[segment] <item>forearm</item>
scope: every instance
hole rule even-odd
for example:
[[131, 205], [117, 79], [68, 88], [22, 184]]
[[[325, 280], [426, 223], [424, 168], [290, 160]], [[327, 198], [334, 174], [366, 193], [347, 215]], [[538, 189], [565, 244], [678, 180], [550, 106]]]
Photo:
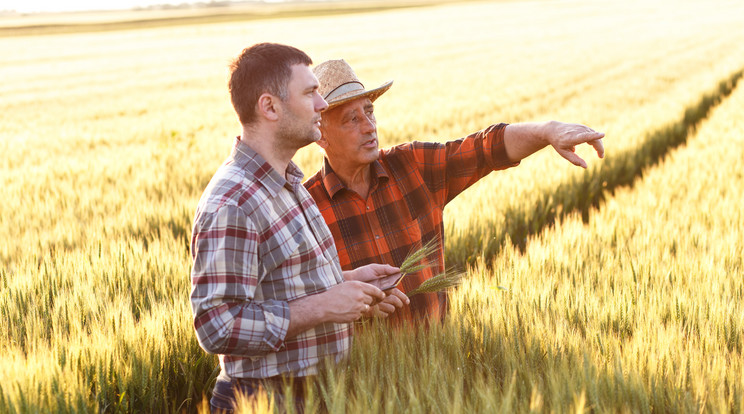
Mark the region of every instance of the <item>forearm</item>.
[[[367, 312], [373, 302], [383, 300], [386, 294], [373, 285], [359, 281], [347, 281], [332, 287], [324, 292], [296, 299], [289, 302], [290, 319], [286, 337], [291, 338], [322, 323], [350, 323], [360, 318], [363, 312]], [[381, 265], [376, 265], [378, 270], [387, 269], [398, 269], [391, 266]], [[366, 277], [362, 274], [357, 276]]]
[[290, 320], [286, 336], [287, 339], [292, 338], [303, 332], [308, 330], [320, 324], [328, 321], [328, 318], [323, 299], [323, 293], [300, 298], [289, 302]]
[[507, 156], [512, 162], [517, 162], [538, 151], [548, 145], [548, 141], [545, 137], [545, 131], [548, 126], [549, 122], [532, 122], [526, 123], [509, 124], [505, 129], [504, 134], [504, 143]]

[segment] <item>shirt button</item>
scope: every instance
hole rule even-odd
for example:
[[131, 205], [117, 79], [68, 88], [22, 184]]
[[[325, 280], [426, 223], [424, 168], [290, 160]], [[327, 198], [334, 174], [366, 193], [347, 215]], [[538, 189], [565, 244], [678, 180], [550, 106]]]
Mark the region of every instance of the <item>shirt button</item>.
[[370, 211], [368, 210], [370, 210], [370, 206], [366, 206], [366, 210]]
[[381, 236], [377, 235], [376, 234], [375, 239], [380, 239], [380, 237]]

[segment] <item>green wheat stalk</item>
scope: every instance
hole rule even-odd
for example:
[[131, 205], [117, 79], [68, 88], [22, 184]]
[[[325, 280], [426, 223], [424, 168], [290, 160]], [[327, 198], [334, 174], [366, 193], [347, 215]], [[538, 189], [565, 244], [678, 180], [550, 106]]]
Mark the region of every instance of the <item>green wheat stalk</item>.
[[404, 260], [400, 267], [399, 266], [401, 272], [404, 276], [408, 274], [414, 273], [434, 265], [434, 264], [431, 260], [427, 259], [428, 256], [436, 251], [438, 247], [438, 240], [433, 239], [422, 246], [421, 248], [410, 253]]
[[425, 281], [415, 289], [407, 293], [408, 297], [421, 293], [429, 293], [443, 291], [458, 286], [461, 282], [463, 274], [447, 270]]
[[[427, 259], [428, 256], [436, 251], [438, 247], [438, 240], [432, 239], [419, 249], [412, 252], [406, 257], [400, 267], [401, 272], [404, 276], [408, 274], [414, 273], [434, 265], [433, 261]], [[463, 275], [452, 271], [445, 270], [445, 271], [425, 281], [412, 291], [407, 293], [408, 297], [421, 293], [429, 293], [442, 291], [457, 286], [461, 281]]]

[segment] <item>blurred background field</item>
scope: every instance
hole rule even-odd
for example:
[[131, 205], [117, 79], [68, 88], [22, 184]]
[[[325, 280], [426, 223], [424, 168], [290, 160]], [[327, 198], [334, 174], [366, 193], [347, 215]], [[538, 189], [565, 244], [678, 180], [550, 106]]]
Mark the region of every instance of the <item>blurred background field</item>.
[[[330, 411], [449, 412], [451, 407], [473, 410], [565, 411], [582, 407], [602, 411], [742, 411], [742, 261], [741, 173], [744, 99], [737, 83], [744, 69], [744, 5], [734, 1], [472, 1], [468, 2], [369, 6], [352, 13], [325, 10], [255, 18], [201, 18], [157, 25], [96, 22], [108, 27], [46, 33], [15, 27], [0, 31], [0, 235], [0, 411], [194, 411], [212, 384], [216, 360], [199, 349], [191, 328], [189, 236], [195, 204], [210, 177], [229, 152], [239, 128], [226, 89], [227, 63], [245, 47], [260, 41], [287, 43], [303, 49], [317, 62], [344, 57], [369, 87], [394, 78], [393, 88], [376, 103], [382, 146], [413, 140], [457, 139], [496, 122], [559, 120], [584, 123], [606, 133], [607, 159], [599, 162], [587, 148], [578, 150], [590, 161], [585, 173], [546, 150], [508, 171], [494, 173], [455, 200], [446, 210], [447, 263], [468, 271], [470, 281], [454, 293], [452, 319], [439, 329], [404, 334], [372, 329], [359, 336], [348, 371], [337, 371], [318, 400], [335, 394]], [[319, 150], [308, 146], [295, 159], [308, 176], [320, 166]], [[380, 346], [395, 347], [392, 356], [378, 355]]]

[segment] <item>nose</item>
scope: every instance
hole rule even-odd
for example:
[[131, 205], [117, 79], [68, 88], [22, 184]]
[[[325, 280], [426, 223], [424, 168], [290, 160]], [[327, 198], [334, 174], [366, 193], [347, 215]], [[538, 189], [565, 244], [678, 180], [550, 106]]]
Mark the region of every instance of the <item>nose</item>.
[[371, 133], [376, 131], [376, 121], [373, 114], [369, 116], [365, 115], [364, 118], [365, 118], [367, 122], [364, 122], [362, 126], [363, 128], [363, 132], [366, 133]]
[[315, 94], [315, 104], [316, 112], [321, 112], [326, 109], [328, 108], [328, 104], [322, 96], [317, 92]]

